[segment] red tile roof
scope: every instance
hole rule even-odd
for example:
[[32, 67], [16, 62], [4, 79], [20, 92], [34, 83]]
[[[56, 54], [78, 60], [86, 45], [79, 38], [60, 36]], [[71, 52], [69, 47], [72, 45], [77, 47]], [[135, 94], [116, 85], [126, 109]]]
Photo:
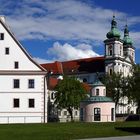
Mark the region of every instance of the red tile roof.
[[49, 91], [50, 90], [54, 90], [54, 89], [58, 83], [59, 80], [56, 78], [50, 77], [49, 79], [48, 86]]
[[63, 72], [62, 63], [57, 61], [53, 62], [55, 63], [51, 63], [41, 64], [41, 66], [47, 70], [48, 71], [54, 72], [52, 73], [54, 74], [63, 74]]
[[40, 65], [46, 69], [46, 70], [54, 72], [52, 73], [55, 74], [73, 74], [88, 73], [105, 72], [105, 58], [103, 57], [94, 57], [90, 58], [80, 59], [68, 61], [63, 62], [59, 62], [57, 61], [53, 63], [42, 64]]
[[[59, 81], [59, 79], [51, 77], [49, 78], [48, 89], [50, 90], [54, 90], [54, 89], [58, 83]], [[83, 88], [84, 87], [88, 94], [90, 92], [91, 88], [91, 86], [90, 85], [86, 83], [82, 83]]]

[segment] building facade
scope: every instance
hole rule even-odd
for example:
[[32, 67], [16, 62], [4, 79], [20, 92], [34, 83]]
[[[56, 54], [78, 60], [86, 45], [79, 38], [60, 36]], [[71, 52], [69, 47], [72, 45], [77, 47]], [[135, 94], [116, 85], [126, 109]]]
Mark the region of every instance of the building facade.
[[43, 123], [47, 122], [47, 106], [48, 98], [47, 93], [46, 74], [46, 70], [36, 63], [31, 57], [25, 50], [16, 38], [11, 31], [9, 27], [6, 23], [4, 17], [0, 17], [0, 123]]
[[[117, 73], [122, 73], [122, 76], [127, 77], [125, 76], [131, 75], [132, 65], [135, 64], [135, 48], [133, 47], [133, 43], [131, 38], [129, 36], [129, 32], [127, 24], [124, 29], [124, 36], [121, 40], [121, 36], [120, 32], [117, 27], [117, 23], [114, 15], [113, 18], [111, 22], [111, 28], [109, 32], [108, 32], [106, 36], [107, 38], [108, 39], [104, 40], [105, 49], [105, 53], [103, 56], [90, 58], [81, 59], [59, 62], [57, 61], [53, 63], [43, 64], [42, 65], [46, 70], [51, 71], [54, 73], [50, 76], [53, 78], [57, 78], [56, 79], [63, 76], [63, 74], [65, 75], [74, 76], [82, 82], [89, 84], [93, 84], [97, 78], [97, 76], [100, 76], [106, 74], [106, 73], [111, 74], [114, 72]], [[117, 114], [126, 114], [131, 112], [132, 113], [136, 113], [136, 107], [135, 103], [129, 103], [128, 105], [128, 101], [127, 97], [123, 97], [125, 98], [120, 98], [120, 104], [117, 106], [116, 111]]]
[[90, 97], [82, 101], [81, 100], [80, 107], [80, 117], [81, 121], [90, 122], [114, 122], [115, 120], [115, 103], [111, 98], [107, 97], [106, 96], [106, 87], [97, 79], [92, 85], [92, 87], [90, 93]]

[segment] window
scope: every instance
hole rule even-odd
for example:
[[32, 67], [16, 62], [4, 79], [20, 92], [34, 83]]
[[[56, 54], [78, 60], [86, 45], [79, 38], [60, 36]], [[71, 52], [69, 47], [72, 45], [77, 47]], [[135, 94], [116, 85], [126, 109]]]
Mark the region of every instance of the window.
[[67, 114], [67, 111], [64, 111], [64, 116], [68, 115]]
[[106, 95], [106, 89], [103, 89], [103, 93], [105, 97]]
[[83, 82], [85, 82], [86, 84], [87, 80], [86, 78], [85, 78], [83, 78]]
[[99, 89], [96, 89], [96, 96], [99, 96]]
[[61, 111], [59, 109], [58, 114], [58, 116], [61, 116]]
[[79, 115], [78, 114], [77, 110], [76, 112], [75, 110], [75, 116]]
[[109, 72], [110, 74], [111, 76], [113, 74], [113, 70], [111, 68]]
[[15, 98], [14, 100], [13, 98], [13, 106], [14, 108], [18, 108], [19, 106], [19, 99]]
[[94, 121], [100, 121], [100, 119], [101, 109], [99, 108], [94, 108]]
[[8, 55], [9, 55], [9, 48], [5, 48], [5, 54]]
[[111, 121], [114, 121], [114, 108], [111, 108]]
[[51, 99], [53, 100], [55, 97], [55, 93], [53, 91], [51, 94]]
[[15, 60], [14, 67], [16, 69], [20, 68], [19, 67], [19, 63], [16, 61]]
[[113, 49], [111, 44], [108, 49], [109, 56], [112, 56], [113, 52], [113, 50], [111, 49]]
[[34, 80], [35, 79], [29, 79], [28, 82], [28, 88], [34, 88], [35, 83]]
[[20, 86], [20, 80], [18, 79], [14, 79], [14, 88], [19, 88]]
[[0, 40], [4, 40], [4, 33], [0, 33]]
[[34, 108], [35, 106], [35, 100], [33, 99], [29, 99], [29, 108]]
[[82, 108], [80, 108], [80, 120], [83, 121], [84, 119], [84, 115], [83, 117], [84, 113], [84, 109]]

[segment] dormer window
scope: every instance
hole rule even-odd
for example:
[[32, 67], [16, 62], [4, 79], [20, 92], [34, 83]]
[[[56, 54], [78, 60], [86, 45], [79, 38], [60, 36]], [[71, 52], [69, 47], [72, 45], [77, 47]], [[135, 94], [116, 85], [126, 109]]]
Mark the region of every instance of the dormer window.
[[99, 89], [96, 89], [96, 96], [99, 96]]
[[4, 33], [0, 33], [0, 40], [4, 40]]

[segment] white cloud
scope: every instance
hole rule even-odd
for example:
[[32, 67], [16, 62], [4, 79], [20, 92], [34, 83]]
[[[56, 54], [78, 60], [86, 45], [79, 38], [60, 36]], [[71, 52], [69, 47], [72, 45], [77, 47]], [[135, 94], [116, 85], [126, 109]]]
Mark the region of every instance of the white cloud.
[[53, 61], [52, 60], [48, 60], [37, 57], [32, 58], [38, 63], [40, 64], [47, 63], [52, 63]]
[[92, 46], [85, 44], [80, 44], [76, 46], [73, 46], [67, 43], [63, 45], [57, 42], [55, 42], [52, 48], [50, 48], [47, 52], [47, 54], [51, 57], [52, 57], [53, 60], [57, 60], [62, 61], [75, 59], [84, 58], [95, 57], [100, 55], [96, 53], [92, 50]]
[[[86, 41], [88, 40], [98, 42], [102, 42], [106, 38], [106, 34], [110, 29], [110, 23], [112, 16], [113, 10], [107, 9], [94, 5], [95, 4], [90, 5], [90, 3], [86, 3], [82, 1], [74, 0], [34, 0], [12, 1], [8, 1], [0, 0], [0, 10], [1, 14], [6, 14], [8, 23], [12, 28], [18, 39], [22, 40], [29, 39], [37, 39], [44, 40], [48, 39], [77, 40], [82, 40]], [[140, 16], [133, 16], [119, 11], [115, 11], [116, 17], [120, 18], [117, 19], [119, 28], [123, 29], [125, 22], [126, 17], [128, 20], [129, 27], [140, 23]], [[139, 46], [140, 42], [135, 35], [139, 35], [140, 33], [135, 31], [132, 36], [134, 40], [139, 41], [135, 44]]]

